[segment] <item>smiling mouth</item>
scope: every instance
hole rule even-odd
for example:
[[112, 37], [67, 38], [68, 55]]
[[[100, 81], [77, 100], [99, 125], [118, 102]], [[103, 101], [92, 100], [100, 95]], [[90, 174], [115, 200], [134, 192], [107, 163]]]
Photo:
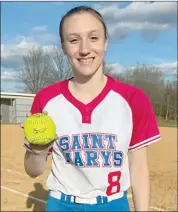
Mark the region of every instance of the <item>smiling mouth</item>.
[[96, 58], [95, 57], [91, 57], [89, 58], [80, 58], [78, 59], [79, 63], [84, 64], [90, 64], [88, 63], [94, 62], [92, 61]]

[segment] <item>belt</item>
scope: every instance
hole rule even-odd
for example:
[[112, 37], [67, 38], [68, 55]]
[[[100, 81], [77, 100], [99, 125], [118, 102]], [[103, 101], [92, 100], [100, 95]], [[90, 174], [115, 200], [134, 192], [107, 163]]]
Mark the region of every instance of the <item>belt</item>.
[[100, 196], [92, 198], [82, 198], [75, 196], [70, 195], [66, 195], [59, 191], [51, 191], [50, 190], [49, 195], [60, 200], [62, 200], [71, 202], [81, 204], [95, 204], [99, 203], [101, 204], [105, 202], [109, 202], [116, 199], [121, 198], [124, 196], [124, 192], [120, 192], [112, 195], [110, 196]]

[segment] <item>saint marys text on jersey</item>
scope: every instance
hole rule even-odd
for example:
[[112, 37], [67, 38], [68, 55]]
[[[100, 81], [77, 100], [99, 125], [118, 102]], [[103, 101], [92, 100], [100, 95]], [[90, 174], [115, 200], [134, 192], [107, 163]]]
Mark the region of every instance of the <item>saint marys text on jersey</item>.
[[66, 163], [68, 163], [81, 167], [121, 167], [123, 162], [123, 152], [121, 151], [116, 150], [116, 143], [118, 144], [117, 136], [113, 134], [97, 133], [85, 133], [83, 134], [77, 134], [70, 136], [66, 135], [59, 137], [58, 141], [57, 142], [59, 148], [62, 152], [66, 160]]

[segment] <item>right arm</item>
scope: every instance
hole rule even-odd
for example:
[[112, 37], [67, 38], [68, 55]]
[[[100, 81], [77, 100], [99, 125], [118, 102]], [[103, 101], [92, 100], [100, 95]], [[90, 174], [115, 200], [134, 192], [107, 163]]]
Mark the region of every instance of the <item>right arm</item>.
[[26, 172], [30, 177], [34, 178], [40, 175], [45, 171], [47, 163], [47, 158], [50, 153], [52, 148], [50, 142], [50, 146], [49, 144], [41, 147], [39, 145], [39, 147], [35, 145], [35, 146], [33, 145], [29, 146], [29, 144], [25, 144], [26, 152], [24, 156], [24, 167]]
[[[48, 144], [44, 146], [34, 145], [32, 145], [25, 141], [24, 144], [24, 146], [26, 150], [24, 157], [24, 168], [26, 173], [31, 177], [36, 177], [40, 175], [45, 171], [47, 163], [47, 158], [50, 153], [51, 153], [52, 148], [51, 144], [53, 143]], [[39, 97], [39, 93], [37, 93], [34, 99], [31, 109], [30, 113], [27, 115], [29, 116], [32, 114], [38, 113], [42, 113], [43, 111], [43, 107], [41, 104], [41, 98]], [[21, 127], [23, 128], [23, 124]]]

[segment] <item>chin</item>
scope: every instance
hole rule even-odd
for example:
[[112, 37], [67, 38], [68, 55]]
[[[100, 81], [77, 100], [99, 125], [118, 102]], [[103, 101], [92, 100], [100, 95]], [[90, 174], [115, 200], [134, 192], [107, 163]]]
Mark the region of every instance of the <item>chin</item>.
[[82, 67], [78, 67], [74, 69], [75, 71], [74, 70], [75, 73], [73, 74], [77, 73], [75, 74], [79, 76], [88, 77], [93, 76], [96, 72], [97, 69], [96, 69], [92, 67], [93, 68], [89, 67], [84, 67], [80, 68]]
[[84, 78], [88, 78], [92, 77], [95, 73], [95, 71], [80, 71], [76, 74], [79, 76]]
[[100, 66], [101, 65], [95, 66], [97, 65], [88, 67], [87, 66], [83, 67], [79, 66], [81, 67], [76, 67], [76, 68], [75, 71], [76, 69], [76, 74], [80, 76], [87, 77], [92, 77], [98, 70], [99, 72]]

